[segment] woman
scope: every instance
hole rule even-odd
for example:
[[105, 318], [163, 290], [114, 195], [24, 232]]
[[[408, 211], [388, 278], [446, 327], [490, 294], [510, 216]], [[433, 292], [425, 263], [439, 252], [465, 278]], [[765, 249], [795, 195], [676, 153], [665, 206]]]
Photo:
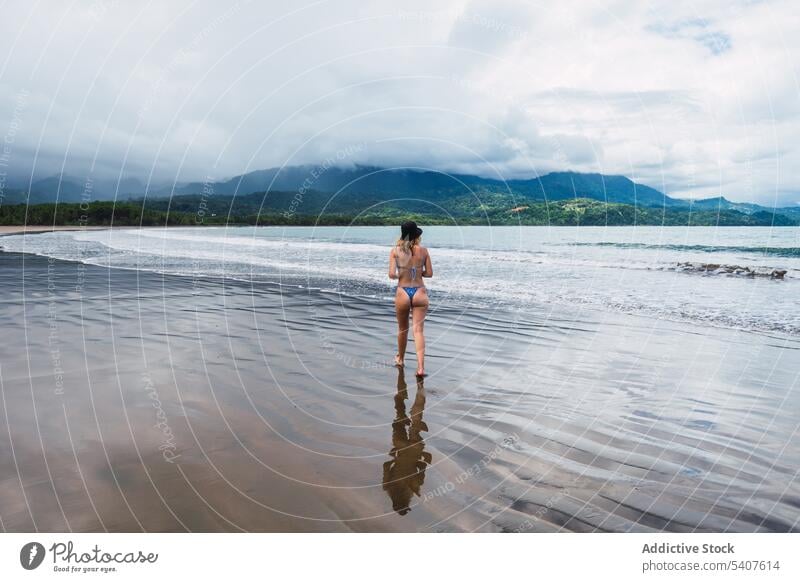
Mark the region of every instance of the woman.
[[398, 323], [398, 352], [395, 358], [395, 364], [399, 367], [403, 367], [408, 336], [408, 321], [411, 314], [417, 358], [417, 376], [425, 376], [424, 363], [425, 340], [423, 326], [429, 303], [427, 292], [423, 279], [434, 276], [429, 252], [419, 244], [422, 231], [412, 220], [401, 224], [401, 237], [390, 252], [389, 277], [398, 281], [395, 299], [396, 314]]

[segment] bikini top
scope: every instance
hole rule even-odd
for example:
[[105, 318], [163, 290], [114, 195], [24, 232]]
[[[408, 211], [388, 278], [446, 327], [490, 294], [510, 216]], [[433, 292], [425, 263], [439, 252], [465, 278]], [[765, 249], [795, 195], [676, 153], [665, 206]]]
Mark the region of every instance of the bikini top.
[[424, 266], [424, 261], [417, 266], [416, 265], [408, 266], [410, 265], [402, 266], [400, 265], [398, 260], [399, 256], [397, 252], [395, 251], [396, 264], [398, 271], [402, 269], [410, 269], [410, 275], [412, 280], [417, 280], [417, 273], [422, 271]]

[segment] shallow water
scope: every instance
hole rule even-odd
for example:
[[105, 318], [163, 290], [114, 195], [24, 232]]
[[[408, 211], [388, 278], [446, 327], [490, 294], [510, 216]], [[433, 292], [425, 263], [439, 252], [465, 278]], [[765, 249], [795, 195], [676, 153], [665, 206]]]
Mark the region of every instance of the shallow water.
[[[436, 297], [436, 304], [525, 311], [544, 304], [592, 306], [601, 309], [738, 329], [800, 334], [800, 311], [796, 302], [800, 286], [800, 229], [744, 227], [579, 227], [426, 227], [423, 240], [432, 252], [437, 276], [428, 284]], [[388, 249], [397, 233], [392, 227], [304, 227], [282, 228], [212, 228], [124, 229], [89, 232], [60, 232], [29, 237], [11, 236], [1, 241], [7, 250], [34, 253], [92, 264], [179, 274], [223, 276], [243, 280], [270, 281], [357, 296], [379, 298], [388, 297], [392, 288], [386, 276]], [[786, 269], [785, 280], [710, 272], [690, 272], [677, 265], [686, 262], [742, 266], [766, 273]]]

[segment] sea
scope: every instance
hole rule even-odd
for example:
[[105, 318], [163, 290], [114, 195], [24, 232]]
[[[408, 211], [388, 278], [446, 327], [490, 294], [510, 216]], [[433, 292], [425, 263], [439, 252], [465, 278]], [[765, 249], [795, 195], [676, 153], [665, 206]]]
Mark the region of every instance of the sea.
[[[433, 308], [448, 306], [466, 309], [520, 311], [550, 305], [616, 311], [640, 316], [758, 332], [800, 335], [800, 228], [726, 227], [536, 227], [424, 226], [423, 244], [430, 250], [435, 276], [427, 281]], [[99, 231], [63, 231], [30, 236], [8, 236], [0, 240], [3, 249], [115, 268], [202, 277], [227, 278], [262, 285], [281, 285], [369, 299], [390, 300], [393, 296], [393, 283], [388, 277], [388, 255], [399, 232], [393, 227], [172, 227], [168, 228], [116, 228]]]

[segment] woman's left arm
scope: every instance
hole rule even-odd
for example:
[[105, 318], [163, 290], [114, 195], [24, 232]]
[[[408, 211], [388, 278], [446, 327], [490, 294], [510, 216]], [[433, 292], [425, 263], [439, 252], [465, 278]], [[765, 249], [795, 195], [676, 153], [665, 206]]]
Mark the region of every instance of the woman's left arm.
[[426, 248], [426, 256], [423, 273], [422, 274], [423, 277], [428, 278], [433, 277], [433, 269], [430, 254]]

